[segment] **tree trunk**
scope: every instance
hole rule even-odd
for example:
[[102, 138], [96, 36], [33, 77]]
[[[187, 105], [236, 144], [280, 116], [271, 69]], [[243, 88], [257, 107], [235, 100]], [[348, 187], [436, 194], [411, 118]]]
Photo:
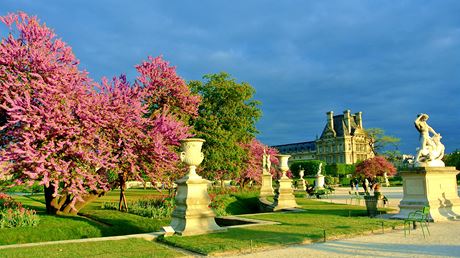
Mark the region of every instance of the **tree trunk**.
[[54, 194], [55, 188], [51, 183], [49, 187], [46, 187], [45, 185], [44, 189], [45, 201], [46, 209], [46, 213], [49, 214], [55, 215], [59, 209], [59, 208], [56, 207], [56, 197], [51, 196]]
[[47, 214], [55, 215], [58, 214], [69, 214], [76, 215], [79, 211], [81, 209], [85, 206], [92, 201], [105, 194], [105, 192], [101, 191], [92, 191], [88, 194], [82, 197], [83, 201], [77, 201], [72, 207], [71, 203], [72, 203], [74, 197], [69, 195], [65, 195], [53, 197], [54, 190], [54, 186], [50, 185], [50, 187], [44, 187], [46, 210]]

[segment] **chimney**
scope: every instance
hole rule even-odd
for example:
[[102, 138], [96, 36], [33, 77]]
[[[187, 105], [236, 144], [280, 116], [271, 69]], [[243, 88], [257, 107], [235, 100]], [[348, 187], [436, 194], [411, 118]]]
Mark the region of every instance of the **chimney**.
[[362, 112], [359, 112], [355, 113], [356, 121], [356, 125], [357, 123], [358, 127], [362, 129], [363, 128], [362, 123]]
[[329, 128], [333, 130], [334, 128], [333, 115], [333, 111], [330, 111], [326, 113], [327, 115], [327, 124]]
[[347, 127], [346, 129], [349, 135], [351, 133], [350, 118], [350, 110], [346, 110], [342, 113], [344, 114], [344, 118], [345, 126]]

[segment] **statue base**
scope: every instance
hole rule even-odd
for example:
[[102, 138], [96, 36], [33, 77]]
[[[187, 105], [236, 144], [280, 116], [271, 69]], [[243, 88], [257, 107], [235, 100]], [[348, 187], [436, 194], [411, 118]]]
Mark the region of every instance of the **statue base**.
[[319, 190], [320, 189], [324, 189], [324, 184], [325, 180], [323, 175], [316, 175], [315, 186], [314, 190], [315, 189]]
[[262, 182], [260, 192], [260, 197], [274, 196], [274, 192], [272, 184], [272, 175], [270, 174], [264, 174], [266, 173], [262, 174]]
[[226, 229], [218, 226], [214, 220], [215, 214], [213, 210], [209, 208], [210, 200], [207, 190], [209, 181], [204, 179], [197, 175], [190, 177], [188, 175], [176, 181], [177, 187], [177, 191], [175, 199], [176, 207], [172, 214], [172, 218], [170, 226], [174, 229], [175, 234], [186, 236], [226, 231]]
[[304, 179], [302, 177], [298, 182], [301, 184], [297, 186], [301, 189], [301, 190], [306, 191], [306, 184]]
[[298, 207], [297, 203], [296, 203], [294, 194], [293, 193], [292, 184], [292, 180], [287, 177], [283, 177], [278, 181], [279, 185], [278, 189], [276, 189], [275, 193], [274, 202], [272, 205], [272, 210], [275, 211], [286, 209], [294, 208]]
[[460, 200], [458, 193], [456, 175], [460, 172], [453, 167], [417, 167], [409, 170], [399, 172], [403, 179], [403, 198], [399, 204], [400, 210], [399, 214], [392, 217], [394, 218], [403, 219], [407, 218], [408, 214], [413, 211], [420, 210], [425, 206], [430, 206], [430, 219], [435, 222], [453, 219], [460, 216]]

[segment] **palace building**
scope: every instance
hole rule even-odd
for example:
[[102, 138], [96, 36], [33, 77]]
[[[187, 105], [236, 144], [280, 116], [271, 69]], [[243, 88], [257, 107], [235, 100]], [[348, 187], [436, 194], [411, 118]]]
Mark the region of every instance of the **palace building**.
[[363, 127], [362, 112], [351, 114], [350, 110], [346, 110], [341, 115], [334, 115], [332, 111], [327, 112], [327, 121], [320, 138], [314, 141], [303, 142], [271, 146], [277, 149], [280, 153], [291, 155], [290, 162], [316, 159], [325, 161], [330, 164], [335, 163], [341, 163], [352, 164], [370, 158], [374, 156], [370, 146], [370, 140], [366, 135]]

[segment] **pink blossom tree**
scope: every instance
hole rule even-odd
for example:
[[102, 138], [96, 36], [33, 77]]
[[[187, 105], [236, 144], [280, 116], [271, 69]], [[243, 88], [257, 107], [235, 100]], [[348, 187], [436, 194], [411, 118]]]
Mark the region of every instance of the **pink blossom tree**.
[[[124, 76], [109, 81], [104, 79], [101, 85], [93, 83], [85, 72], [78, 70], [78, 62], [67, 45], [55, 36], [53, 32], [35, 18], [18, 12], [0, 18], [12, 30], [7, 38], [2, 40], [0, 48], [0, 164], [6, 161], [6, 165], [0, 175], [12, 175], [16, 184], [40, 182], [44, 187], [48, 213], [75, 213], [87, 203], [108, 191], [115, 184], [124, 187], [126, 180], [147, 178], [152, 181], [165, 181], [177, 168], [178, 157], [176, 151], [180, 140], [189, 136], [189, 127], [185, 125], [186, 117], [195, 115], [200, 98], [190, 94], [184, 81], [175, 73], [175, 69], [160, 58], [151, 58], [137, 67], [140, 75], [134, 85], [130, 85]], [[123, 190], [119, 200], [125, 200]], [[111, 175], [115, 175], [116, 179], [111, 181]]]
[[357, 165], [356, 170], [356, 174], [358, 175], [362, 175], [365, 177], [370, 178], [374, 178], [378, 176], [383, 176], [386, 172], [388, 176], [390, 176], [396, 174], [396, 169], [393, 165], [393, 164], [386, 160], [385, 157], [381, 156], [375, 156], [375, 157], [365, 160]]
[[278, 151], [263, 144], [261, 142], [254, 138], [247, 144], [240, 144], [247, 153], [247, 157], [244, 169], [242, 169], [237, 179], [236, 179], [242, 188], [248, 183], [252, 181], [259, 183], [261, 182], [262, 168], [262, 162], [264, 150], [270, 155], [270, 160], [272, 165], [270, 171], [272, 175], [276, 175], [277, 171], [275, 167], [277, 166], [279, 162], [275, 155], [278, 154]]
[[146, 93], [146, 97], [145, 100], [149, 107], [149, 116], [154, 117], [160, 114], [168, 113], [180, 119], [180, 120], [188, 122], [188, 118], [198, 116], [198, 107], [201, 101], [201, 97], [196, 94], [191, 94], [189, 87], [186, 83], [176, 72], [176, 68], [170, 65], [160, 57], [153, 58], [149, 56], [148, 61], [144, 61], [135, 67], [139, 73], [135, 85], [145, 89]]
[[109, 167], [108, 160], [101, 156], [100, 146], [97, 141], [97, 125], [98, 117], [92, 113], [91, 106], [93, 98], [92, 89], [93, 84], [85, 72], [78, 69], [78, 62], [69, 47], [44, 25], [40, 25], [36, 17], [30, 17], [23, 12], [0, 17], [1, 21], [11, 29], [7, 38], [2, 39], [0, 46], [0, 163], [7, 162], [1, 174], [12, 174], [15, 184], [33, 183], [38, 180], [45, 188], [45, 194], [48, 213], [54, 213], [58, 211], [70, 212], [110, 188], [104, 169]]
[[126, 182], [130, 179], [143, 181], [145, 177], [152, 181], [161, 181], [170, 174], [168, 172], [176, 171], [178, 157], [175, 148], [180, 145], [180, 140], [190, 136], [188, 127], [173, 117], [159, 113], [152, 118], [147, 117], [148, 107], [145, 103], [146, 91], [138, 86], [131, 86], [124, 75], [119, 78], [115, 78], [110, 82], [104, 79], [98, 91], [97, 108], [92, 109], [99, 111], [98, 115], [101, 119], [98, 133], [100, 142], [104, 142], [107, 153], [106, 157], [110, 160], [111, 170], [116, 174], [118, 179], [116, 185], [120, 186], [120, 202], [119, 209], [122, 210], [122, 203], [127, 210], [125, 194]]

